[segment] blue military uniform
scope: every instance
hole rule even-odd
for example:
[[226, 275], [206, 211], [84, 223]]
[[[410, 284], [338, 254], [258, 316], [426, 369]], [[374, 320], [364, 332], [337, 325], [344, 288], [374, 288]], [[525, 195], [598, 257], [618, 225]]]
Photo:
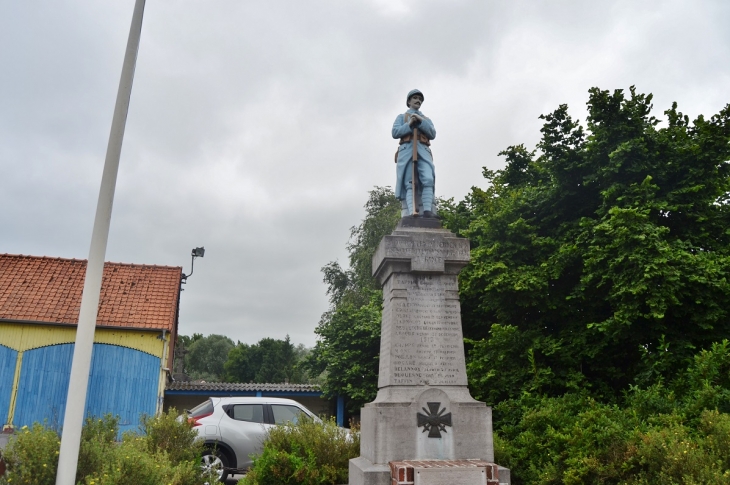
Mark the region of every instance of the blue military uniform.
[[[397, 171], [397, 179], [395, 189], [396, 198], [407, 203], [408, 213], [413, 215], [412, 180], [413, 136], [414, 129], [409, 124], [410, 115], [417, 114], [423, 118], [422, 122], [417, 126], [420, 140], [417, 148], [418, 160], [417, 166], [418, 176], [417, 194], [425, 211], [432, 211], [435, 182], [435, 170], [431, 151], [428, 145], [437, 135], [432, 121], [424, 116], [420, 111], [410, 108], [404, 113], [398, 115], [393, 125], [392, 132], [393, 138], [402, 140], [396, 155]], [[415, 94], [422, 94], [417, 89], [408, 93], [407, 101]]]

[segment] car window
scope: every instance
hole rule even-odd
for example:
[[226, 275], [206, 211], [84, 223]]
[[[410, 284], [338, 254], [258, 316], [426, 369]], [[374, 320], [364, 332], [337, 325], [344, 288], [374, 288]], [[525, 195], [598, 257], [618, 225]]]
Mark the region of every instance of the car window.
[[232, 409], [231, 417], [236, 420], [258, 423], [263, 423], [263, 404], [235, 404]]
[[274, 417], [274, 422], [278, 425], [283, 424], [290, 422], [293, 424], [297, 424], [300, 415], [305, 414], [301, 409], [295, 406], [288, 405], [272, 404], [271, 407]]
[[189, 411], [189, 416], [193, 418], [200, 417], [206, 415], [206, 416], [211, 415], [214, 411], [214, 407], [212, 402], [210, 399], [205, 401]]

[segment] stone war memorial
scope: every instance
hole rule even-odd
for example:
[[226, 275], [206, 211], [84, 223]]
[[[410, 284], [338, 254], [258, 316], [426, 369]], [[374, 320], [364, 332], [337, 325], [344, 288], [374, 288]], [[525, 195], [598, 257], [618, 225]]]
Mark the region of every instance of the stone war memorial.
[[394, 232], [381, 240], [372, 262], [373, 274], [383, 289], [380, 358], [377, 397], [361, 410], [361, 455], [349, 462], [349, 485], [494, 485], [510, 483], [509, 470], [494, 463], [491, 408], [471, 397], [467, 385], [457, 274], [470, 260], [469, 242], [442, 228], [433, 206], [434, 168], [429, 142], [435, 138], [434, 124], [419, 111], [424, 98], [420, 91], [414, 90], [407, 95], [408, 112], [397, 117], [393, 129], [393, 137], [401, 140], [396, 154], [397, 176], [396, 195], [402, 202], [402, 218]]

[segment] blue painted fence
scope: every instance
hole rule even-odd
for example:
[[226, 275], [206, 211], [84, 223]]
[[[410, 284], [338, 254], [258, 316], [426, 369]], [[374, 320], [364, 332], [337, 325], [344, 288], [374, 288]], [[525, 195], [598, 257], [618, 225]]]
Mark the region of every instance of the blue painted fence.
[[13, 381], [16, 362], [18, 352], [0, 344], [0, 429], [2, 424], [7, 422], [8, 415]]
[[[160, 359], [137, 350], [105, 344], [94, 344], [89, 385], [86, 404], [86, 414], [99, 417], [109, 413], [120, 416], [120, 431], [137, 430], [140, 414], [155, 414], [160, 364]], [[63, 421], [74, 344], [61, 344], [29, 350], [24, 353], [16, 405], [14, 425], [19, 427], [45, 421], [48, 425], [61, 428]]]

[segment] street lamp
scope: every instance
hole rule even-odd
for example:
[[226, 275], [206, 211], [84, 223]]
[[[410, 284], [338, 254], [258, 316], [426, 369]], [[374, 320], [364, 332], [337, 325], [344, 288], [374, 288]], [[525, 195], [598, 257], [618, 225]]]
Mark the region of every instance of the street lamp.
[[194, 261], [196, 257], [204, 257], [205, 251], [205, 247], [197, 247], [192, 250], [191, 255], [192, 258], [191, 263], [191, 271], [188, 275], [182, 274], [181, 277], [181, 284], [185, 284], [187, 282], [187, 278], [193, 274], [194, 268]]

